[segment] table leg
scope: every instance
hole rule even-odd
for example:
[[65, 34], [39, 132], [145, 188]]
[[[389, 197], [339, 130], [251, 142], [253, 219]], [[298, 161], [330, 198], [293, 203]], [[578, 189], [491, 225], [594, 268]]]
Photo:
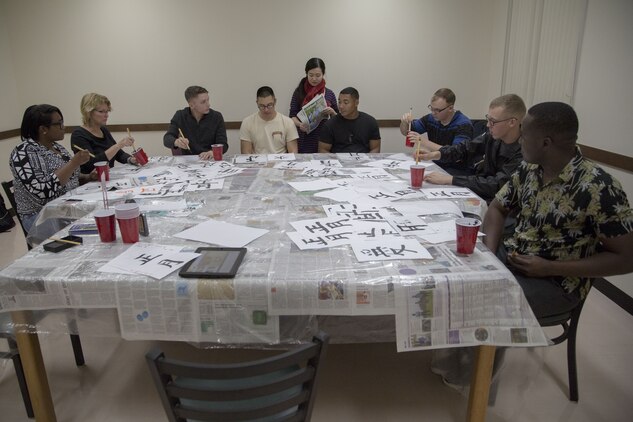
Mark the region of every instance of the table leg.
[[29, 393], [33, 407], [35, 418], [37, 422], [56, 422], [56, 417], [45, 368], [41, 352], [38, 334], [34, 333], [19, 332], [20, 326], [31, 325], [31, 311], [16, 311], [12, 313], [12, 318], [17, 327], [15, 335], [18, 348], [22, 362]]
[[475, 365], [473, 369], [468, 406], [467, 421], [472, 422], [485, 422], [487, 408], [495, 354], [496, 346], [479, 346], [476, 353]]

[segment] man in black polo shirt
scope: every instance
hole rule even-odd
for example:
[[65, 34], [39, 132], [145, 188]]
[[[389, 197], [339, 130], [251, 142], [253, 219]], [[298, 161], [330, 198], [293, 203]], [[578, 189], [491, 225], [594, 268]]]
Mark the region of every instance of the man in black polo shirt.
[[381, 140], [377, 121], [371, 116], [358, 110], [359, 98], [359, 93], [354, 87], [348, 87], [341, 91], [338, 98], [339, 110], [339, 114], [327, 121], [321, 130], [319, 144], [319, 153], [337, 153], [341, 152], [364, 153], [380, 153]]

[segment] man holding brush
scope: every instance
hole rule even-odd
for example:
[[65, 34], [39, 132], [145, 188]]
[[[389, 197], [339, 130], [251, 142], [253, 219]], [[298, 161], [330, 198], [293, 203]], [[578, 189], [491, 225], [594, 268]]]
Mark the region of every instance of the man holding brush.
[[509, 179], [523, 159], [519, 139], [521, 135], [520, 126], [526, 112], [526, 107], [522, 99], [513, 93], [492, 99], [486, 116], [488, 131], [479, 137], [455, 145], [440, 146], [416, 134], [410, 137], [415, 143], [419, 142], [420, 150], [413, 154], [422, 160], [437, 160], [438, 165], [472, 161], [472, 157], [479, 157], [483, 155], [483, 159], [475, 164], [475, 175], [453, 175], [436, 172], [430, 173], [425, 177], [425, 181], [434, 184], [467, 187], [489, 203], [494, 197], [497, 192]]
[[[455, 145], [473, 139], [473, 126], [469, 118], [460, 111], [455, 109], [456, 95], [450, 88], [440, 88], [432, 95], [428, 108], [430, 112], [418, 119], [413, 119], [413, 109], [403, 115], [401, 119], [400, 128], [401, 133], [406, 137], [410, 131], [416, 135], [425, 134], [428, 141], [437, 148], [447, 145]], [[451, 174], [473, 174], [466, 162], [457, 162], [453, 163], [437, 163]]]
[[204, 88], [199, 86], [190, 86], [185, 91], [185, 98], [189, 106], [177, 111], [172, 118], [168, 130], [163, 139], [164, 146], [171, 149], [174, 155], [199, 155], [202, 160], [209, 160], [212, 156], [212, 144], [223, 144], [223, 154], [228, 150], [227, 136], [223, 117], [221, 113], [210, 108], [208, 91]]

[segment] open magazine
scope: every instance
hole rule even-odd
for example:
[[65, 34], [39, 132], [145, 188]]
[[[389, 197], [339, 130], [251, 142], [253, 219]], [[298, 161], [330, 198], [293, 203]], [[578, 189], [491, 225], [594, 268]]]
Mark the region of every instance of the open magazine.
[[320, 95], [315, 96], [311, 101], [304, 106], [302, 108], [297, 115], [300, 121], [308, 125], [308, 129], [307, 134], [314, 130], [325, 117], [322, 112], [327, 106], [327, 104], [323, 94], [318, 94]]

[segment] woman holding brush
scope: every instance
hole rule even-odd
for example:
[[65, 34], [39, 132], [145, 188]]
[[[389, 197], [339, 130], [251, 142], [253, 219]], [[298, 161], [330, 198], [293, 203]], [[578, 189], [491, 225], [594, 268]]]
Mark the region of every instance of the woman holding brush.
[[79, 186], [80, 173], [79, 168], [90, 159], [89, 153], [85, 151], [80, 151], [73, 156], [58, 142], [64, 138], [64, 127], [63, 116], [59, 108], [46, 104], [32, 105], [27, 108], [22, 119], [21, 130], [22, 143], [15, 147], [10, 156], [10, 166], [14, 179], [14, 191], [18, 214], [25, 231], [29, 232], [42, 208], [50, 201]]
[[108, 161], [111, 168], [115, 160], [121, 163], [137, 164], [135, 158], [122, 149], [134, 145], [134, 139], [129, 135], [116, 142], [106, 126], [109, 115], [112, 109], [109, 99], [101, 94], [89, 93], [82, 97], [80, 108], [83, 125], [72, 132], [71, 139], [71, 147], [75, 152], [86, 150], [91, 154], [88, 162], [81, 166], [81, 172], [85, 174], [93, 173], [95, 162]]

